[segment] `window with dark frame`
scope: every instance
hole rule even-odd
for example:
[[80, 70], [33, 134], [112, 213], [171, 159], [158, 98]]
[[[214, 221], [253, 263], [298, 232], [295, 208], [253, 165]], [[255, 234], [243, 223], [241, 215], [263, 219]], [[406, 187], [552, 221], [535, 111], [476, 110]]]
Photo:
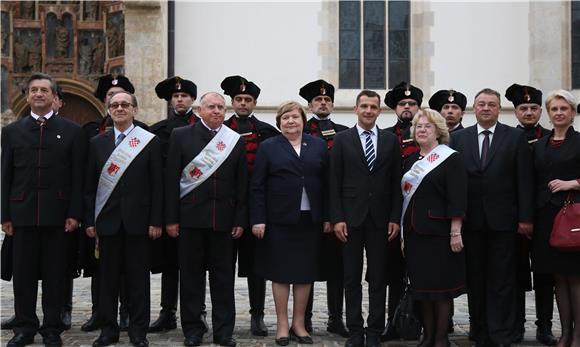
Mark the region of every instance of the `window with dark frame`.
[[571, 77], [572, 89], [580, 89], [580, 1], [572, 1], [571, 4], [571, 68]]
[[[410, 76], [410, 1], [400, 1], [352, 0], [339, 2], [339, 89], [358, 89], [362, 87], [372, 89], [387, 89], [387, 75], [388, 77], [388, 87], [391, 88], [403, 80], [409, 80]], [[388, 45], [388, 61], [387, 58], [387, 43]]]

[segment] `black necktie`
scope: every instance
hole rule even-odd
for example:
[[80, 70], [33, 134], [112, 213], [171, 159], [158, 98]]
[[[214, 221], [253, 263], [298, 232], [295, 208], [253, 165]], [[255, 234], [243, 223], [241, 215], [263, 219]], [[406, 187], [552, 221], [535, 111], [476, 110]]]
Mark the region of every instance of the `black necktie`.
[[210, 134], [212, 138], [216, 135], [218, 131], [213, 129], [210, 129]]
[[482, 144], [481, 157], [481, 166], [482, 168], [486, 165], [488, 150], [489, 152], [490, 140], [489, 136], [491, 133], [491, 131], [487, 130], [481, 131], [483, 135], [484, 133], [484, 139]]

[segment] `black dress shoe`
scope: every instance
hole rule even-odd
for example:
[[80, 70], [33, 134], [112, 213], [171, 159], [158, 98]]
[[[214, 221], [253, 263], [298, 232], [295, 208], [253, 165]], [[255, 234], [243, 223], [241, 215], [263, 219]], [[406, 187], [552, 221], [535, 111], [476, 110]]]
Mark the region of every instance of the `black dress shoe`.
[[34, 343], [34, 337], [33, 335], [29, 335], [22, 333], [18, 333], [13, 337], [9, 340], [6, 346], [9, 347], [19, 347], [29, 345]]
[[381, 343], [380, 340], [380, 336], [376, 335], [367, 335], [366, 338], [366, 342], [365, 346], [368, 347], [379, 347]]
[[139, 338], [137, 339], [133, 339], [131, 340], [131, 344], [136, 347], [148, 347], [149, 345], [149, 341], [145, 338]]
[[101, 335], [93, 342], [92, 346], [95, 347], [103, 347], [111, 345], [117, 343], [119, 340], [119, 336], [113, 337], [115, 336], [105, 336]]
[[254, 336], [268, 336], [268, 332], [267, 328], [264, 323], [263, 319], [264, 315], [262, 314], [253, 314], [255, 315], [251, 315], [251, 331]]
[[120, 314], [119, 321], [119, 330], [124, 332], [128, 331], [129, 325], [129, 317], [128, 313], [126, 314]]
[[353, 336], [349, 337], [345, 343], [344, 347], [364, 347], [364, 338], [365, 337], [361, 336], [356, 335], [358, 336]]
[[16, 319], [15, 315], [14, 315], [9, 318], [1, 322], [1, 330], [12, 330], [14, 326], [15, 320]]
[[326, 331], [328, 332], [340, 335], [341, 337], [348, 338], [349, 336], [348, 330], [347, 330], [342, 321], [342, 319], [338, 319], [330, 318], [328, 319]]
[[97, 317], [97, 313], [93, 313], [89, 319], [81, 326], [81, 330], [87, 332], [95, 331], [95, 330], [99, 329], [99, 326]]
[[431, 347], [433, 346], [435, 341], [434, 340], [432, 337], [427, 338], [426, 339], [424, 335], [423, 338], [422, 338], [417, 346], [418, 347]]
[[203, 338], [202, 336], [195, 335], [191, 335], [193, 336], [186, 337], [184, 341], [184, 345], [187, 346], [200, 346], [202, 342]]
[[63, 345], [63, 342], [59, 334], [48, 334], [44, 336], [43, 337], [43, 344], [47, 347], [59, 347]]
[[389, 341], [399, 339], [400, 337], [395, 328], [394, 324], [390, 321], [389, 321], [380, 337], [380, 340], [384, 342], [385, 341]]
[[299, 336], [295, 333], [293, 329], [291, 327], [290, 332], [290, 339], [297, 341], [300, 344], [313, 344], [313, 341], [310, 335], [303, 336]]
[[156, 333], [157, 332], [168, 331], [176, 329], [177, 325], [176, 324], [176, 316], [174, 312], [169, 312], [161, 311], [158, 318], [149, 326], [148, 332]]
[[69, 330], [71, 327], [71, 312], [67, 310], [63, 310], [61, 313], [61, 318], [64, 330]]
[[281, 346], [285, 346], [289, 345], [290, 341], [290, 338], [288, 337], [279, 337], [281, 338], [276, 338], [275, 341], [276, 345]]
[[541, 343], [548, 346], [554, 346], [558, 343], [558, 339], [553, 335], [551, 329], [542, 329], [538, 328], [536, 332], [536, 340]]
[[235, 347], [237, 343], [235, 339], [232, 337], [227, 337], [225, 338], [214, 338], [213, 341], [214, 344], [217, 344], [221, 346], [234, 347]]

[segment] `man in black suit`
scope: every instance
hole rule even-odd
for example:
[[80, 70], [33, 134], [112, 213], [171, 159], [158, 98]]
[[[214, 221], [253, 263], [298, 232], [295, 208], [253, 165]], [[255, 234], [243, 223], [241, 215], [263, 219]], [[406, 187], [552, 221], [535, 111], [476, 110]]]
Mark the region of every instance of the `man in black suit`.
[[205, 330], [200, 317], [204, 298], [205, 272], [209, 269], [212, 310], [213, 342], [223, 346], [236, 346], [236, 341], [232, 337], [235, 320], [233, 252], [233, 240], [240, 237], [247, 222], [247, 182], [248, 172], [243, 138], [223, 124], [226, 109], [224, 97], [217, 93], [211, 92], [201, 96], [198, 111], [202, 120], [193, 125], [174, 129], [171, 135], [166, 174], [166, 229], [169, 235], [178, 238], [180, 278], [180, 307], [182, 327], [186, 346], [197, 346], [201, 344]]
[[[505, 97], [513, 103], [515, 115], [519, 123], [517, 127], [525, 132], [530, 149], [541, 138], [548, 135], [550, 131], [542, 127], [539, 123], [542, 112], [542, 92], [530, 86], [512, 84], [506, 91]], [[535, 292], [535, 302], [537, 321], [536, 339], [546, 345], [556, 345], [558, 341], [554, 336], [551, 329], [552, 325], [554, 288], [554, 281], [551, 275], [534, 273], [533, 280], [533, 288]], [[530, 241], [524, 235], [518, 235], [516, 248], [517, 256], [517, 282], [515, 306], [516, 317], [513, 343], [522, 342], [525, 331], [525, 292], [532, 290], [530, 262]]]
[[499, 123], [498, 119], [501, 108], [499, 93], [491, 89], [482, 89], [475, 97], [474, 108], [477, 124], [452, 135], [451, 146], [460, 152], [468, 173], [468, 208], [464, 226], [464, 238], [467, 262], [467, 276], [472, 324], [472, 334], [477, 346], [489, 345], [504, 346], [511, 345], [515, 316], [513, 301], [515, 297], [516, 273], [515, 243], [517, 233], [530, 236], [533, 229], [533, 190], [531, 154], [524, 133], [520, 130]]
[[448, 129], [450, 133], [463, 129], [462, 120], [467, 102], [467, 98], [463, 93], [450, 89], [452, 90], [438, 90], [429, 100], [429, 107], [437, 111], [445, 118]]
[[346, 295], [346, 320], [350, 336], [344, 346], [353, 347], [365, 345], [365, 332], [362, 314], [362, 287], [360, 282], [363, 268], [363, 248], [367, 252], [367, 272], [366, 277], [369, 284], [369, 312], [366, 331], [366, 347], [375, 347], [380, 345], [380, 336], [385, 324], [386, 273], [385, 269], [387, 244], [398, 237], [402, 198], [400, 186], [401, 168], [399, 148], [396, 137], [390, 132], [380, 131], [376, 125], [376, 120], [380, 113], [380, 96], [373, 91], [363, 90], [358, 94], [354, 110], [358, 119], [357, 125], [336, 135], [331, 153], [330, 168], [330, 214], [336, 236], [343, 242], [344, 279]]
[[[270, 124], [258, 120], [254, 112], [261, 89], [257, 85], [241, 76], [229, 76], [224, 79], [220, 85], [226, 95], [231, 97], [232, 106], [235, 112], [224, 124], [239, 134], [244, 138], [249, 177], [251, 177], [257, 152], [261, 142], [280, 133]], [[268, 336], [268, 331], [263, 321], [266, 290], [266, 281], [262, 278], [255, 275], [254, 270], [254, 259], [256, 243], [256, 239], [249, 230], [251, 229], [248, 225], [243, 227], [247, 232], [234, 242], [234, 265], [237, 257], [238, 263], [238, 277], [247, 277], [251, 319], [251, 333], [256, 336]]]
[[[2, 132], [2, 175], [1, 179], [2, 195], [1, 212], [2, 230], [8, 235], [13, 235], [13, 272], [14, 304], [16, 320], [13, 328], [15, 335], [6, 346], [24, 346], [33, 343], [35, 334], [39, 331], [43, 337], [43, 343], [48, 346], [62, 346], [60, 335], [63, 330], [61, 318], [65, 273], [65, 233], [75, 231], [82, 216], [82, 173], [86, 149], [86, 141], [80, 127], [63, 117], [54, 116], [52, 105], [57, 86], [51, 76], [38, 73], [32, 75], [27, 82], [26, 99], [31, 109], [30, 114], [5, 127]], [[43, 323], [40, 329], [36, 309], [38, 280], [42, 280], [42, 291]]]
[[[153, 256], [152, 273], [162, 273], [161, 280], [161, 310], [158, 317], [149, 328], [149, 332], [156, 332], [172, 330], [176, 328], [176, 317], [179, 277], [177, 240], [163, 233], [160, 239], [153, 242]], [[173, 129], [195, 123], [199, 118], [193, 111], [193, 103], [197, 96], [197, 86], [192, 81], [176, 76], [164, 80], [157, 84], [155, 90], [158, 97], [169, 102], [171, 107], [169, 117], [151, 126], [150, 131], [159, 137], [162, 146], [163, 166], [165, 168], [170, 136]], [[205, 312], [205, 306], [201, 312]]]
[[[344, 284], [343, 279], [342, 249], [341, 244], [332, 233], [325, 233], [322, 238], [321, 249], [321, 279], [326, 280], [328, 317], [327, 326], [327, 331], [348, 338], [348, 332], [345, 327], [343, 321]], [[335, 89], [332, 84], [320, 79], [306, 84], [300, 89], [299, 93], [308, 103], [308, 109], [314, 114], [306, 123], [304, 131], [308, 134], [321, 138], [326, 141], [328, 150], [332, 149], [334, 137], [336, 133], [349, 129], [345, 126], [331, 121], [331, 114], [334, 108], [334, 95]], [[310, 296], [306, 310], [305, 321], [306, 330], [312, 333], [312, 313], [314, 293], [314, 285], [312, 285]]]
[[[111, 97], [116, 93], [122, 91], [126, 91], [133, 94], [135, 90], [133, 85], [128, 78], [122, 75], [110, 74], [100, 77], [94, 95], [96, 97], [103, 102], [104, 110], [104, 117], [100, 122], [94, 121], [86, 123], [82, 127], [88, 140], [113, 128], [113, 122], [109, 111], [106, 107]], [[100, 286], [98, 280], [99, 261], [95, 254], [99, 252], [95, 250], [95, 239], [88, 238], [83, 234], [81, 237], [81, 259], [84, 277], [91, 277], [91, 300], [92, 304], [90, 317], [81, 327], [81, 331], [93, 331], [99, 328], [97, 319], [100, 296], [98, 290]], [[125, 281], [123, 279], [120, 286], [119, 301], [120, 301], [119, 318], [119, 324], [121, 331], [127, 331], [129, 322], [128, 303]], [[132, 123], [146, 130], [150, 129], [146, 124], [134, 119]]]
[[119, 341], [119, 327], [116, 320], [119, 288], [123, 272], [127, 285], [127, 289], [132, 302], [129, 306], [130, 316], [128, 331], [131, 343], [137, 347], [148, 347], [146, 335], [149, 326], [150, 310], [150, 292], [149, 271], [150, 243], [149, 238], [154, 239], [161, 235], [163, 200], [161, 150], [159, 139], [152, 134], [133, 124], [134, 116], [138, 109], [137, 100], [134, 95], [125, 91], [119, 91], [111, 97], [107, 105], [115, 128], [91, 139], [86, 175], [85, 202], [85, 226], [87, 236], [93, 238], [98, 235], [100, 259], [99, 288], [100, 297], [99, 320], [101, 324], [101, 335], [93, 342], [94, 347], [107, 346]]

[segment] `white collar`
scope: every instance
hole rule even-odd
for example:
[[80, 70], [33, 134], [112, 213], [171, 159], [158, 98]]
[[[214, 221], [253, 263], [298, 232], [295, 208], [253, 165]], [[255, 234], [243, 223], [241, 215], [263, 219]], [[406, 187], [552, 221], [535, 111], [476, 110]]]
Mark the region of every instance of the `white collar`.
[[221, 125], [216, 129], [211, 129], [204, 121], [200, 116], [200, 120], [201, 122], [210, 132], [213, 131], [219, 132], [220, 128], [221, 130], [222, 125]]
[[[363, 132], [368, 131], [365, 129], [364, 129], [358, 125], [358, 123], [357, 122], [356, 126], [359, 136], [362, 136]], [[378, 133], [378, 128], [376, 125], [372, 128], [374, 129], [369, 130], [371, 132], [371, 136], [377, 135]]]
[[132, 123], [129, 128], [122, 132], [115, 127], [114, 126], [115, 141], [121, 133], [125, 135], [126, 137], [135, 127], [136, 126]]
[[485, 130], [487, 130], [491, 132], [491, 134], [493, 134], [498, 123], [496, 122], [493, 126], [487, 129], [483, 128], [478, 122], [477, 125], [477, 133], [478, 135], [482, 133]]
[[[47, 121], [54, 113], [54, 112], [52, 109], [51, 111], [44, 115], [43, 116]], [[34, 113], [31, 110], [31, 115], [36, 121], [41, 116]]]

